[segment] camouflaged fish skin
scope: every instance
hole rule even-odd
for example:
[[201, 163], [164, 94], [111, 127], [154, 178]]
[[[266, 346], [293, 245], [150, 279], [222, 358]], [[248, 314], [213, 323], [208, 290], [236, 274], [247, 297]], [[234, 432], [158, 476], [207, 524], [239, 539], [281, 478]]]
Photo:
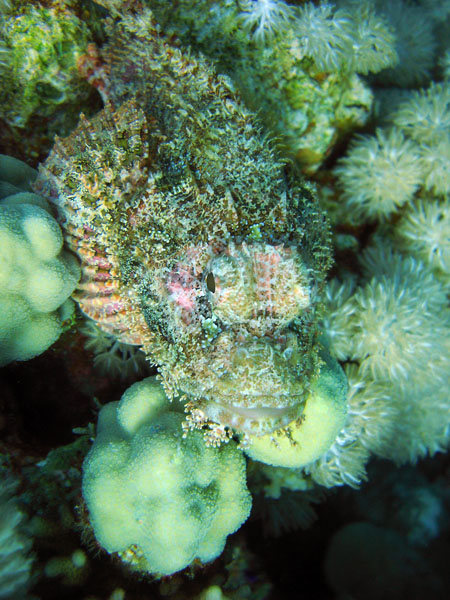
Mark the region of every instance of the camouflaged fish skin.
[[328, 225], [316, 202], [312, 188], [295, 177], [278, 158], [226, 78], [218, 77], [206, 61], [186, 55], [177, 46], [177, 40], [162, 35], [148, 10], [135, 17], [130, 14], [108, 24], [109, 44], [102, 54], [103, 89], [109, 100], [105, 109], [89, 121], [84, 118], [69, 137], [58, 140], [40, 172], [36, 189], [56, 204], [68, 246], [80, 257], [83, 275], [75, 296], [83, 312], [120, 341], [141, 345], [151, 362], [157, 364], [166, 390], [170, 396], [186, 395], [187, 427], [203, 428], [210, 443], [219, 443], [234, 433], [258, 435], [282, 428], [301, 415], [310, 385], [318, 370], [316, 331], [318, 294], [331, 261]]

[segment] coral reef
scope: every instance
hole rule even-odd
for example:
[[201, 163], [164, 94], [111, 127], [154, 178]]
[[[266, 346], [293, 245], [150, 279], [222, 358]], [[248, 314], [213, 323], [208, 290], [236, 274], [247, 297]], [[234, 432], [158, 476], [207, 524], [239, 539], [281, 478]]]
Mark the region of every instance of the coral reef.
[[84, 23], [69, 13], [62, 13], [53, 9], [39, 8], [30, 4], [19, 14], [6, 15], [2, 21], [0, 36], [2, 45], [2, 81], [9, 84], [2, 86], [1, 107], [0, 115], [9, 125], [24, 128], [33, 114], [42, 118], [51, 115], [59, 105], [83, 103], [89, 93], [89, 88], [81, 79], [77, 70], [77, 60], [85, 52], [88, 39], [87, 29]]
[[[1, 313], [3, 366], [0, 371], [0, 461], [9, 475], [3, 482], [3, 547], [0, 558], [0, 585], [19, 585], [18, 598], [105, 600], [263, 600], [296, 597], [319, 600], [335, 597], [448, 600], [450, 585], [448, 572], [450, 403], [449, 224], [450, 163], [449, 0], [329, 0], [180, 0], [170, 3], [159, 0], [0, 0], [0, 151], [26, 161], [0, 157]], [[32, 337], [21, 334], [40, 316]]]
[[356, 597], [393, 599], [406, 597], [419, 599], [429, 596], [440, 600], [448, 595], [448, 578], [440, 578], [437, 574], [445, 570], [444, 562], [438, 558], [447, 552], [446, 546], [435, 542], [441, 536], [445, 535], [450, 525], [449, 492], [445, 477], [427, 474], [409, 466], [399, 469], [383, 461], [378, 461], [369, 467], [370, 483], [364, 491], [346, 499], [351, 505], [351, 523], [347, 523], [336, 532], [331, 539], [326, 554], [324, 566], [325, 575], [336, 593], [357, 595]]
[[440, 476], [427, 477], [416, 469], [408, 465], [399, 469], [384, 462], [376, 462], [369, 468], [370, 482], [364, 495], [355, 497], [355, 512], [359, 518], [364, 518], [380, 526], [385, 526], [398, 532], [406, 539], [411, 546], [424, 550], [441, 534], [447, 532], [450, 526], [450, 494], [444, 477]]
[[[373, 600], [381, 597], [390, 600], [409, 597], [418, 600], [429, 593], [435, 597], [436, 590], [433, 584], [432, 573], [426, 571], [423, 567], [420, 554], [411, 549], [397, 532], [365, 522], [354, 522], [340, 529], [332, 538], [325, 562], [325, 574], [333, 590], [340, 595], [348, 594], [352, 597]], [[416, 575], [419, 570], [420, 578]]]

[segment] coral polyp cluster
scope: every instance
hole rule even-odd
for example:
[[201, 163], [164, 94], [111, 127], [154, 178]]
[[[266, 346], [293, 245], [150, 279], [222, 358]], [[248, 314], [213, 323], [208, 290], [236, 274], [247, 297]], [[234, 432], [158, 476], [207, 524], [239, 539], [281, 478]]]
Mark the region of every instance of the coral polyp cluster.
[[436, 276], [446, 282], [450, 279], [450, 203], [447, 198], [441, 202], [433, 202], [433, 198], [417, 199], [412, 205], [410, 210], [400, 221], [395, 232], [397, 241], [401, 248], [407, 250], [422, 260], [432, 269]]
[[399, 462], [414, 461], [423, 456], [444, 450], [448, 444], [450, 416], [448, 400], [449, 356], [448, 332], [450, 316], [445, 288], [425, 265], [411, 256], [407, 257], [377, 243], [364, 252], [361, 262], [367, 277], [354, 292], [347, 282], [340, 284], [335, 280], [330, 287], [329, 301], [330, 309], [327, 321], [327, 330], [334, 333], [329, 339], [333, 348], [335, 342], [338, 355], [353, 362], [346, 366], [350, 386], [349, 401], [349, 420], [343, 431], [353, 443], [378, 455]]
[[393, 128], [387, 131], [377, 130], [376, 136], [359, 136], [353, 143], [347, 155], [340, 162], [335, 171], [343, 191], [343, 198], [351, 210], [352, 220], [361, 219], [362, 216], [383, 218], [389, 216], [399, 207], [411, 200], [418, 189], [423, 175], [423, 170], [420, 158], [419, 149], [413, 141], [405, 139], [401, 131]]

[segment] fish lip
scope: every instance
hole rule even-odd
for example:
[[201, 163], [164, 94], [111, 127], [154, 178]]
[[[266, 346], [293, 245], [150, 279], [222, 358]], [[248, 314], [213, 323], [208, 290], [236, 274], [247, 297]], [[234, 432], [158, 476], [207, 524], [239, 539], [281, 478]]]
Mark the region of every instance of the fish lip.
[[279, 419], [289, 413], [293, 410], [298, 408], [299, 404], [290, 404], [289, 406], [279, 407], [261, 406], [247, 407], [230, 403], [217, 401], [214, 403], [226, 410], [246, 418], [261, 419]]
[[287, 426], [301, 415], [304, 409], [304, 403], [300, 402], [296, 404], [282, 407], [261, 406], [249, 407], [215, 400], [207, 402], [202, 408], [208, 418], [213, 422], [229, 427], [239, 434], [252, 435], [260, 436], [280, 429]]

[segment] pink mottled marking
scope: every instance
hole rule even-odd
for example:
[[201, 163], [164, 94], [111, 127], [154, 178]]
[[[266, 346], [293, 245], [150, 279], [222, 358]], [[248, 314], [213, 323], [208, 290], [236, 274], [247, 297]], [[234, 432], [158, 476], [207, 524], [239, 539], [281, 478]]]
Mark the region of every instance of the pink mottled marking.
[[100, 256], [93, 256], [91, 257], [83, 257], [87, 264], [92, 265], [94, 265], [102, 269], [110, 269], [111, 267], [111, 263], [104, 258]]
[[277, 273], [279, 265], [282, 259], [278, 251], [265, 253], [255, 253], [254, 271], [257, 282], [256, 293], [258, 301], [265, 305], [266, 310], [270, 315], [274, 310], [274, 305], [272, 296], [273, 286]]
[[195, 305], [195, 299], [198, 292], [198, 281], [194, 278], [190, 269], [178, 262], [170, 273], [167, 282], [167, 288], [171, 298], [177, 306], [188, 312], [193, 312]]

